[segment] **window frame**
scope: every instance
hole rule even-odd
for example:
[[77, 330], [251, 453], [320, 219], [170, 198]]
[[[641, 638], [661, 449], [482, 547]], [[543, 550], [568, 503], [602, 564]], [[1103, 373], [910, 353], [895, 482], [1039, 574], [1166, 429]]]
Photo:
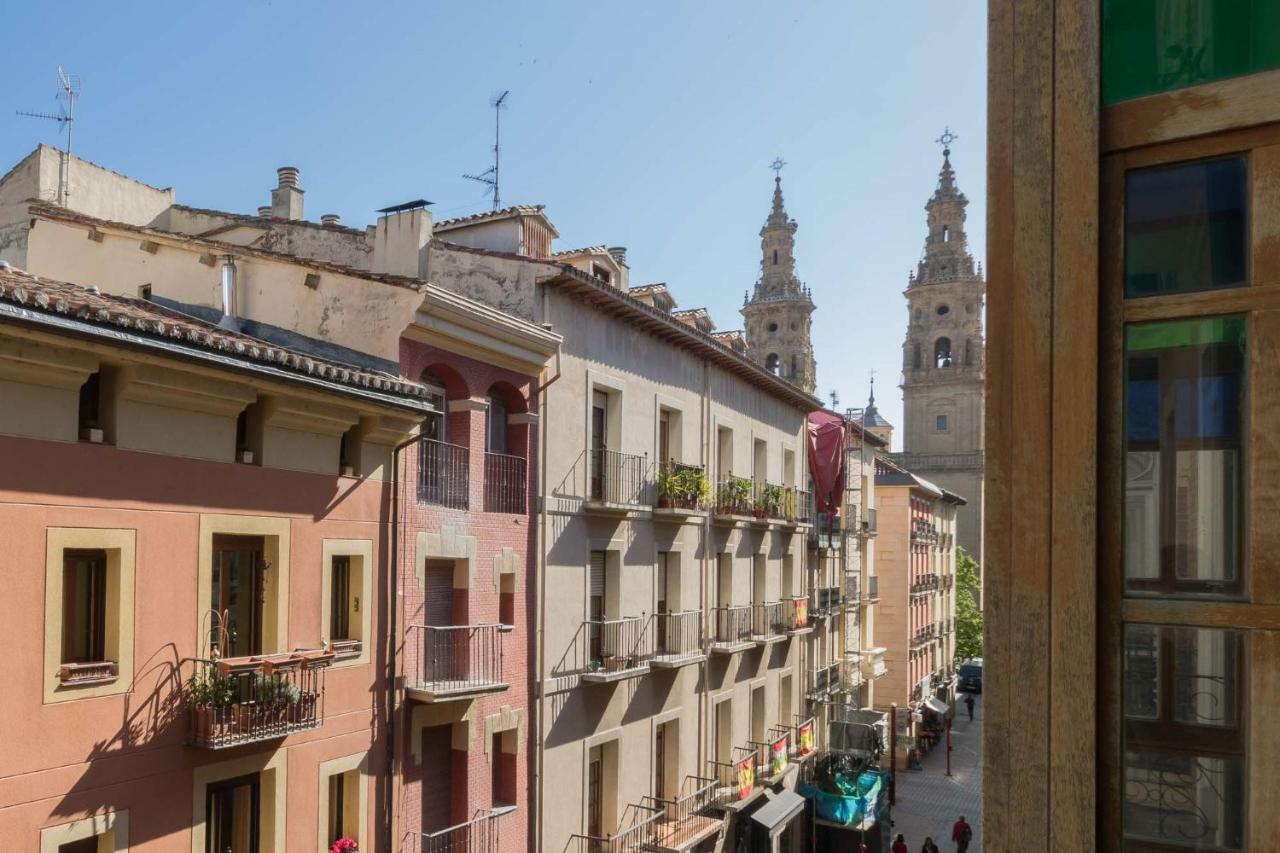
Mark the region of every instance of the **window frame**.
[[[373, 541], [366, 539], [325, 539], [322, 543], [320, 618], [321, 641], [330, 645], [336, 640], [360, 641], [359, 653], [339, 655], [332, 664], [334, 668], [364, 665], [370, 663], [372, 647], [375, 643], [373, 619], [373, 592], [374, 556]], [[348, 627], [358, 628], [358, 636], [341, 638], [333, 637], [332, 616], [334, 603], [333, 572], [334, 560], [346, 557], [351, 575], [348, 591], [359, 603], [349, 609], [348, 618], [352, 620]]]
[[[46, 531], [45, 610], [43, 700], [45, 704], [125, 693], [131, 687], [134, 665], [135, 586], [136, 561], [136, 531], [131, 529], [50, 527]], [[91, 663], [115, 663], [115, 675], [78, 679], [64, 669], [63, 650], [66, 597], [65, 588], [65, 554], [90, 551], [103, 553], [105, 557], [103, 640], [104, 660]]]

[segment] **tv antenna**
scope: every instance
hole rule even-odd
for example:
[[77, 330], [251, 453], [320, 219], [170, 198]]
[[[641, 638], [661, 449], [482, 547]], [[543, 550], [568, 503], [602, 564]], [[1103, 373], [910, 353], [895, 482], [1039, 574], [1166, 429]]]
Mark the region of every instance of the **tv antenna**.
[[66, 74], [61, 65], [57, 68], [57, 83], [59, 90], [56, 97], [60, 101], [65, 101], [65, 106], [59, 104], [58, 114], [29, 111], [16, 111], [17, 115], [56, 121], [66, 132], [66, 145], [61, 157], [58, 198], [59, 205], [66, 207], [69, 194], [69, 164], [72, 148], [72, 141], [75, 116], [75, 105], [81, 90], [80, 77]]
[[500, 151], [500, 117], [510, 90], [505, 90], [491, 98], [490, 104], [495, 113], [495, 140], [493, 148], [493, 166], [478, 175], [464, 174], [464, 178], [484, 184], [490, 188], [485, 192], [492, 195], [492, 209], [497, 211], [501, 206], [499, 179]]
[[832, 412], [838, 410], [839, 404], [839, 395], [837, 390], [833, 389], [829, 394], [829, 398], [831, 403]]

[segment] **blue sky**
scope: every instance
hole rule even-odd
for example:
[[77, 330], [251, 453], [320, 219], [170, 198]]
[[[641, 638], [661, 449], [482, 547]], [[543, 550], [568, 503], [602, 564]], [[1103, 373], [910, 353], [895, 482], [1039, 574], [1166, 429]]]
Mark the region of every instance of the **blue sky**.
[[58, 143], [54, 124], [13, 116], [13, 110], [55, 110], [53, 79], [58, 63], [83, 79], [75, 153], [152, 184], [175, 187], [182, 203], [247, 212], [266, 202], [279, 164], [300, 166], [308, 218], [336, 211], [346, 224], [367, 225], [379, 207], [422, 196], [434, 201], [438, 218], [488, 209], [481, 187], [460, 177], [488, 167], [493, 123], [488, 101], [498, 90], [512, 90], [504, 120], [503, 203], [544, 203], [566, 247], [599, 243], [628, 246], [633, 284], [666, 280], [683, 308], [706, 306], [721, 329], [739, 328], [741, 299], [759, 272], [758, 232], [770, 207], [772, 158], [781, 154], [788, 212], [798, 221], [798, 272], [814, 293], [819, 392], [838, 391], [842, 406], [864, 403], [869, 369], [876, 369], [881, 412], [901, 425], [899, 376], [906, 311], [901, 292], [924, 244], [924, 212], [941, 160], [935, 140], [946, 124], [960, 137], [952, 151], [960, 185], [970, 199], [968, 236], [980, 260], [984, 238], [985, 4], [968, 1], [889, 3], [854, 0], [618, 3], [601, 1], [302, 3], [304, 2], [21, 4], [6, 11], [6, 49], [0, 59], [0, 172], [40, 142]]

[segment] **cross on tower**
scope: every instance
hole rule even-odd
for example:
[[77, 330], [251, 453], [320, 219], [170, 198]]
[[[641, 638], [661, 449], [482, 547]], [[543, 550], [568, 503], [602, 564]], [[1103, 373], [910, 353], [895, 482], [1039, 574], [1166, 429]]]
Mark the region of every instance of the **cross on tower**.
[[934, 141], [943, 146], [944, 152], [944, 156], [949, 156], [950, 152], [950, 146], [952, 142], [959, 138], [958, 135], [954, 134], [949, 131], [949, 127], [944, 126], [944, 133]]
[[780, 179], [780, 173], [787, 163], [780, 157], [777, 157], [771, 162], [770, 167], [775, 173], [776, 178]]

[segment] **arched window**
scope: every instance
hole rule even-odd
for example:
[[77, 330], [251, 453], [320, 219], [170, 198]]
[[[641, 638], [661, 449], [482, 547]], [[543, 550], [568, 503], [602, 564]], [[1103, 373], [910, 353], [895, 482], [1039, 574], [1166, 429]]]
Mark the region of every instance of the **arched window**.
[[949, 242], [949, 226], [944, 225], [942, 229], [942, 242]]
[[912, 357], [912, 368], [919, 369], [922, 365], [922, 360], [921, 349], [919, 343], [913, 344]]
[[778, 264], [778, 251], [775, 249], [773, 252], [773, 264], [776, 265]]
[[766, 358], [765, 365], [767, 370], [775, 375], [779, 375], [780, 371], [780, 357], [775, 353], [771, 353]]
[[935, 366], [940, 368], [945, 367], [950, 367], [952, 364], [952, 351], [950, 338], [942, 337], [936, 340], [934, 354]]

